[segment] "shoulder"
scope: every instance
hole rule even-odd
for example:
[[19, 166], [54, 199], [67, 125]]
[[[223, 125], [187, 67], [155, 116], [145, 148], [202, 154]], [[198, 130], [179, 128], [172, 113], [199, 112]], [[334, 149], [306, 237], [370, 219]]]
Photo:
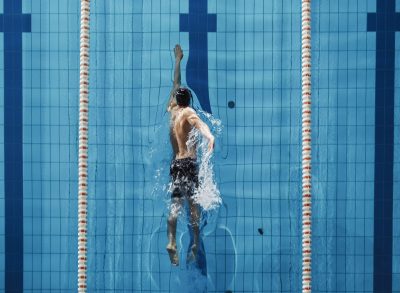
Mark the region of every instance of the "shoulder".
[[190, 107], [185, 107], [187, 108], [184, 108], [183, 112], [186, 117], [190, 117], [195, 116], [197, 117], [197, 112], [196, 114], [195, 110]]
[[189, 124], [193, 125], [197, 124], [200, 119], [196, 112], [191, 108], [186, 108], [185, 111], [185, 115], [184, 113], [185, 119]]
[[169, 105], [167, 109], [167, 111], [171, 113], [171, 114], [175, 113], [178, 108], [178, 105], [174, 104], [176, 105]]

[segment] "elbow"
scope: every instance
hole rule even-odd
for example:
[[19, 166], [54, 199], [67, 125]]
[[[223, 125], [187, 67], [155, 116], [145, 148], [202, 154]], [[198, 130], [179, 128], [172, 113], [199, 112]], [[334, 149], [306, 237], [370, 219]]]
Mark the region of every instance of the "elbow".
[[193, 126], [200, 131], [204, 130], [203, 129], [202, 124], [201, 125], [200, 121], [196, 121]]

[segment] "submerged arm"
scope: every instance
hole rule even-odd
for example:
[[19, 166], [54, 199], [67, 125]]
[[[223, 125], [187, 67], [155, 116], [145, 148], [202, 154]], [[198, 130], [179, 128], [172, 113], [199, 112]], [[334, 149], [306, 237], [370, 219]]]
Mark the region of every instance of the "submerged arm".
[[188, 116], [187, 119], [190, 125], [191, 125], [200, 131], [200, 132], [209, 142], [208, 147], [209, 151], [213, 151], [215, 139], [210, 130], [207, 124], [202, 121], [198, 116], [196, 113], [191, 112]]
[[180, 87], [181, 83], [181, 71], [180, 64], [183, 57], [183, 53], [181, 48], [180, 45], [176, 45], [174, 49], [175, 56], [175, 60], [174, 75], [173, 87], [171, 91], [170, 98], [168, 104], [167, 110], [169, 111], [174, 107], [177, 105], [174, 96], [175, 91]]

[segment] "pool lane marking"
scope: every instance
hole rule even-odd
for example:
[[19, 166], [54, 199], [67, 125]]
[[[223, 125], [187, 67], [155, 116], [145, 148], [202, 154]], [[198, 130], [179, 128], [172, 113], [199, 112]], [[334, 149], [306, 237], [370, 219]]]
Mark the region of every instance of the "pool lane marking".
[[216, 32], [217, 20], [216, 14], [208, 14], [208, 9], [207, 0], [189, 0], [189, 14], [180, 14], [180, 32], [189, 32], [189, 57], [186, 69], [187, 82], [189, 87], [194, 91], [198, 99], [203, 110], [211, 113], [211, 109], [209, 96], [208, 79], [208, 32]]
[[22, 14], [22, 0], [4, 0], [4, 12], [0, 17], [0, 31], [2, 31], [4, 36], [4, 180], [5, 204], [4, 208], [5, 218], [5, 292], [23, 292], [23, 148], [22, 133], [23, 129], [22, 106], [22, 32], [31, 32], [31, 14]]
[[377, 0], [376, 13], [368, 13], [367, 24], [367, 30], [376, 32], [376, 72], [375, 99], [375, 160], [374, 171], [375, 175], [374, 184], [374, 231], [373, 284], [374, 292], [392, 292], [392, 266], [393, 224], [393, 169], [394, 147], [394, 88], [395, 66], [395, 32], [400, 30], [400, 13], [396, 13], [396, 0]]

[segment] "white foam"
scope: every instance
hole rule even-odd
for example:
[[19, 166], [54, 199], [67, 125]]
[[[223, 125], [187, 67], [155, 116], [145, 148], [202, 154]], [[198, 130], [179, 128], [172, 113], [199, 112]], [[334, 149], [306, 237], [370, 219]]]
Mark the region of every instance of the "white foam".
[[[222, 202], [220, 192], [216, 185], [212, 161], [213, 152], [208, 152], [208, 140], [201, 136], [197, 129], [193, 129], [189, 135], [189, 139], [187, 143], [188, 147], [195, 145], [197, 146], [198, 157], [200, 162], [199, 167], [199, 187], [195, 191], [194, 196], [195, 202], [199, 204], [205, 211], [209, 211], [218, 208]], [[211, 130], [216, 137], [221, 133], [222, 129], [221, 121], [215, 118], [210, 114], [200, 110], [200, 114], [208, 119], [211, 124]]]

